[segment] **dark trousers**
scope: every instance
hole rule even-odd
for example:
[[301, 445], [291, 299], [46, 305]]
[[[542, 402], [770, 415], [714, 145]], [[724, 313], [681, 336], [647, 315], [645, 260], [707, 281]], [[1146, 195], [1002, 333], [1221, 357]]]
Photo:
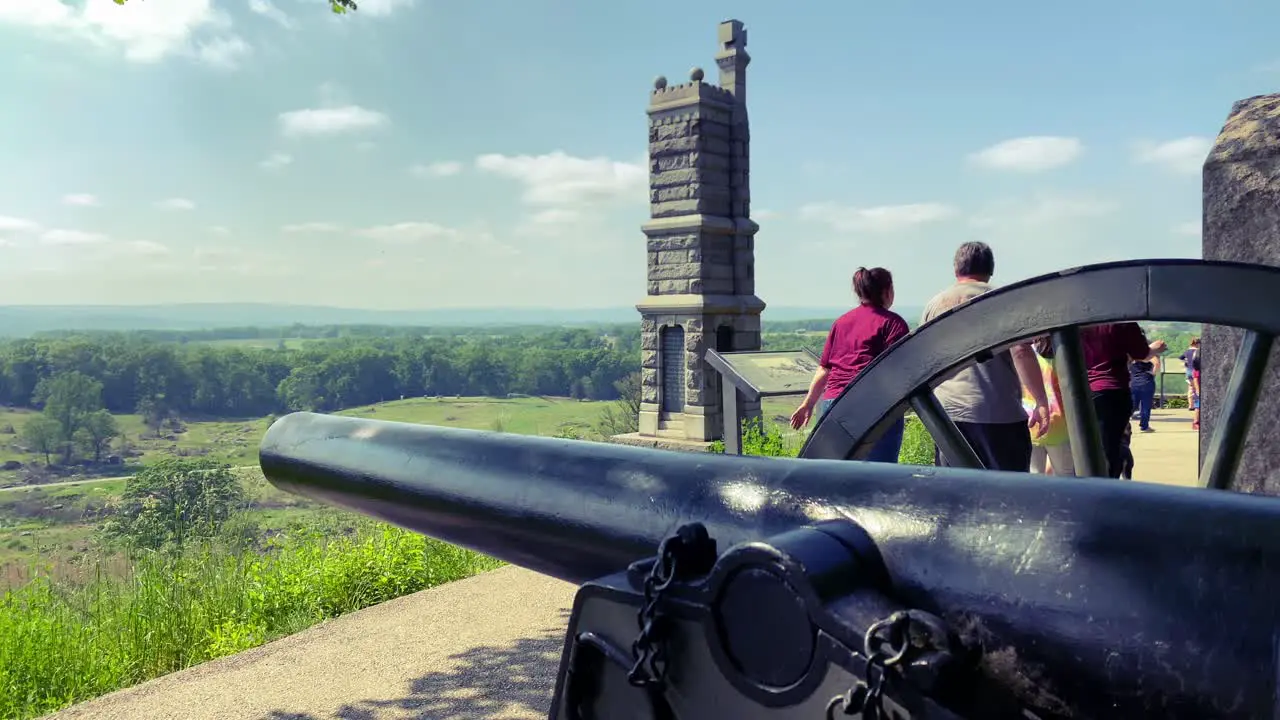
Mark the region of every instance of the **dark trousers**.
[[1120, 478], [1124, 467], [1124, 437], [1125, 429], [1129, 424], [1133, 409], [1133, 397], [1128, 389], [1113, 389], [1093, 393], [1093, 403], [1098, 420], [1102, 444], [1108, 467], [1108, 477]]
[[[1005, 423], [999, 424], [956, 422], [956, 426], [977, 455], [986, 469], [1030, 473], [1032, 447], [1030, 431], [1026, 422]], [[939, 466], [952, 466], [939, 450], [935, 448], [935, 464]]]
[[1146, 383], [1136, 386], [1132, 386], [1130, 391], [1132, 404], [1139, 412], [1139, 429], [1146, 429], [1150, 427], [1150, 420], [1156, 389], [1154, 383]]

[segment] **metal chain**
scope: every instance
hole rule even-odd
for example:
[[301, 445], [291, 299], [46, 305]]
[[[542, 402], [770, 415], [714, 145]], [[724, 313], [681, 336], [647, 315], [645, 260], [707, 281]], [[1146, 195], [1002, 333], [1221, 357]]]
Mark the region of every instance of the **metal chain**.
[[675, 545], [679, 540], [678, 536], [667, 537], [660, 545], [658, 556], [644, 581], [643, 589], [644, 599], [637, 617], [639, 633], [631, 647], [635, 662], [628, 674], [630, 684], [637, 687], [656, 687], [661, 685], [665, 679], [666, 647], [659, 636], [660, 626], [659, 605], [662, 595], [671, 584], [676, 576], [677, 558]]
[[890, 669], [902, 663], [911, 649], [909, 631], [913, 620], [924, 620], [926, 625], [933, 626], [932, 617], [927, 618], [919, 611], [899, 611], [871, 625], [864, 637], [864, 648], [869, 654], [866, 661], [865, 679], [859, 681], [844, 694], [833, 697], [826, 707], [826, 720], [837, 720], [841, 715], [846, 717], [858, 715], [864, 720], [879, 720], [884, 717], [883, 688], [886, 676]]
[[694, 575], [707, 572], [716, 559], [715, 543], [701, 523], [691, 523], [680, 528], [660, 544], [657, 557], [643, 583], [644, 600], [637, 616], [639, 633], [631, 648], [635, 661], [628, 675], [628, 681], [634, 686], [655, 690], [660, 689], [665, 679], [666, 665], [666, 647], [661, 636], [664, 628], [660, 611], [664, 592], [682, 575]]

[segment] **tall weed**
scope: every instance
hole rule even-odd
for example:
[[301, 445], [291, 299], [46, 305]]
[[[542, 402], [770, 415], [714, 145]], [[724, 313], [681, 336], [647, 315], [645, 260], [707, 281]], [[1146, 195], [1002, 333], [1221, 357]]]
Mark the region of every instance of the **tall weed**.
[[354, 533], [345, 536], [314, 527], [272, 540], [263, 551], [237, 542], [212, 541], [175, 552], [152, 552], [139, 555], [125, 578], [99, 573], [78, 587], [59, 582], [39, 571], [28, 584], [0, 595], [0, 718], [30, 718], [217, 657], [232, 654], [308, 627], [316, 622], [496, 567], [501, 563], [484, 556], [383, 524], [360, 520]]

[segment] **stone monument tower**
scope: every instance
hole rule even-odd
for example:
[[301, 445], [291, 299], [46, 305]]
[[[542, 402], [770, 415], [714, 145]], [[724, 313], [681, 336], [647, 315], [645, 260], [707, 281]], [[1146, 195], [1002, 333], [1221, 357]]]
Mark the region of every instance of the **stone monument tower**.
[[[759, 227], [750, 219], [749, 162], [749, 129], [746, 102], [747, 34], [741, 21], [731, 20], [719, 24], [718, 86], [703, 82], [704, 71], [694, 67], [688, 84], [669, 86], [663, 76], [656, 79], [648, 108], [651, 219], [642, 228], [648, 242], [648, 297], [636, 307], [642, 315], [642, 402], [640, 406], [639, 436], [697, 443], [719, 439], [724, 431], [720, 377], [704, 360], [706, 351], [760, 350], [760, 315], [765, 305], [754, 293], [754, 237]], [[742, 404], [744, 417], [759, 416], [759, 403]]]

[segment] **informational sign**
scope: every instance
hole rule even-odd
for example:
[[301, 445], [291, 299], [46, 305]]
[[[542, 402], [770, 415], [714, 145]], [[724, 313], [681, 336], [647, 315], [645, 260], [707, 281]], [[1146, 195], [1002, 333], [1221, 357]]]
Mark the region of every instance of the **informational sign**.
[[707, 362], [749, 399], [754, 400], [764, 397], [799, 395], [806, 393], [818, 367], [818, 357], [806, 349], [792, 351], [748, 351], [720, 353], [713, 350], [707, 352]]

